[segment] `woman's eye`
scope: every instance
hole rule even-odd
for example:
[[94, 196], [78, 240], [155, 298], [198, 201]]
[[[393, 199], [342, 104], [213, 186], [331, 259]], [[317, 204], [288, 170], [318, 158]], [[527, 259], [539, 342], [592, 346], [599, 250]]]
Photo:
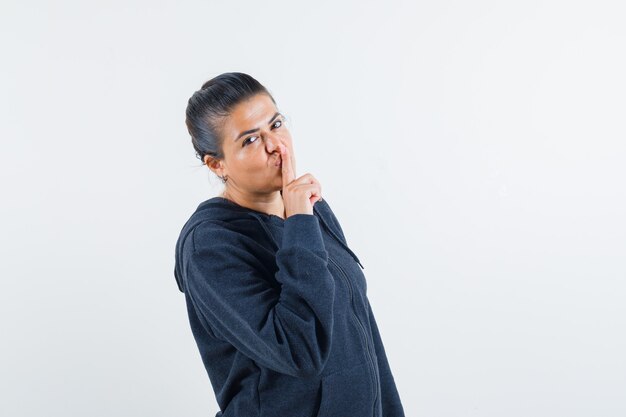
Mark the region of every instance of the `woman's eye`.
[[[252, 143], [254, 141], [248, 141], [253, 138], [257, 138], [257, 136], [252, 136], [245, 139], [242, 144], [242, 147], [246, 146], [248, 143]], [[282, 120], [278, 120], [272, 125], [276, 128], [278, 128], [282, 126], [283, 121]], [[276, 124], [279, 123], [279, 124], [277, 127]]]
[[249, 143], [253, 143], [248, 141], [250, 140], [248, 139], [257, 138], [256, 136], [252, 136], [247, 138], [243, 141], [242, 147], [247, 145]]

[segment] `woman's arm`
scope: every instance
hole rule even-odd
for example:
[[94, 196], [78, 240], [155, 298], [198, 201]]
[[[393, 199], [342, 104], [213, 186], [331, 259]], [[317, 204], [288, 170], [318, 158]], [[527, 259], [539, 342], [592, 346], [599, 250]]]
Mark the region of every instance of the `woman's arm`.
[[282, 246], [276, 251], [276, 260], [278, 267], [275, 278], [282, 286], [279, 290], [269, 283], [263, 272], [268, 270], [246, 246], [251, 247], [249, 238], [210, 222], [201, 223], [192, 234], [193, 249], [187, 260], [186, 276], [189, 294], [198, 313], [208, 322], [212, 332], [264, 367], [293, 376], [320, 375], [330, 354], [333, 323], [334, 280], [327, 267], [328, 257], [323, 241], [318, 217], [308, 214], [295, 214], [287, 218], [284, 223]]
[[380, 374], [381, 390], [382, 413], [383, 417], [405, 417], [404, 411], [395, 382], [394, 378], [391, 371], [382, 340], [369, 300], [367, 300], [369, 315], [370, 326], [374, 342], [375, 349], [378, 360], [378, 365]]

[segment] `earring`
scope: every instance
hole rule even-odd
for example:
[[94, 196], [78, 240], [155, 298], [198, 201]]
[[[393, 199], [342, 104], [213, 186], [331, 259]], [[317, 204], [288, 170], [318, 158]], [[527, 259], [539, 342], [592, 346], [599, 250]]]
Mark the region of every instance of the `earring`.
[[228, 179], [228, 177], [226, 176], [220, 176], [219, 178], [221, 179], [223, 183], [227, 183], [226, 182]]

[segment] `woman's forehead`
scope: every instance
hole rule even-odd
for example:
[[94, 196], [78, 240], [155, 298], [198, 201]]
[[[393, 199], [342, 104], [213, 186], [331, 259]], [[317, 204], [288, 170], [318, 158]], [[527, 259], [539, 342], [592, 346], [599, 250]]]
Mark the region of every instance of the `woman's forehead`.
[[226, 119], [223, 126], [223, 131], [227, 139], [234, 141], [243, 131], [259, 128], [269, 123], [277, 112], [276, 107], [270, 97], [265, 94], [259, 94], [237, 105]]

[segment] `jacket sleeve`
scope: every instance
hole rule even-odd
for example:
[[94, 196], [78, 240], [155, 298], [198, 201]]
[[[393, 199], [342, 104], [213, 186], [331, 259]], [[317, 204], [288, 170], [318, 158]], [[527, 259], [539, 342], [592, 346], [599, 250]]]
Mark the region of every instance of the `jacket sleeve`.
[[324, 245], [318, 217], [308, 214], [295, 214], [285, 219], [281, 246], [276, 253], [277, 270], [275, 278], [282, 286], [278, 289], [269, 283], [263, 272], [268, 270], [246, 246], [250, 248], [249, 238], [210, 222], [201, 223], [192, 234], [193, 250], [187, 261], [187, 288], [197, 311], [209, 324], [211, 332], [231, 344], [242, 353], [261, 365], [275, 371], [297, 377], [319, 375], [323, 369], [330, 353], [333, 324], [334, 280], [327, 267], [328, 255]]
[[382, 417], [405, 417], [404, 411], [390, 366], [387, 358], [382, 340], [369, 300], [367, 300], [370, 326], [375, 348], [380, 375], [382, 412]]

